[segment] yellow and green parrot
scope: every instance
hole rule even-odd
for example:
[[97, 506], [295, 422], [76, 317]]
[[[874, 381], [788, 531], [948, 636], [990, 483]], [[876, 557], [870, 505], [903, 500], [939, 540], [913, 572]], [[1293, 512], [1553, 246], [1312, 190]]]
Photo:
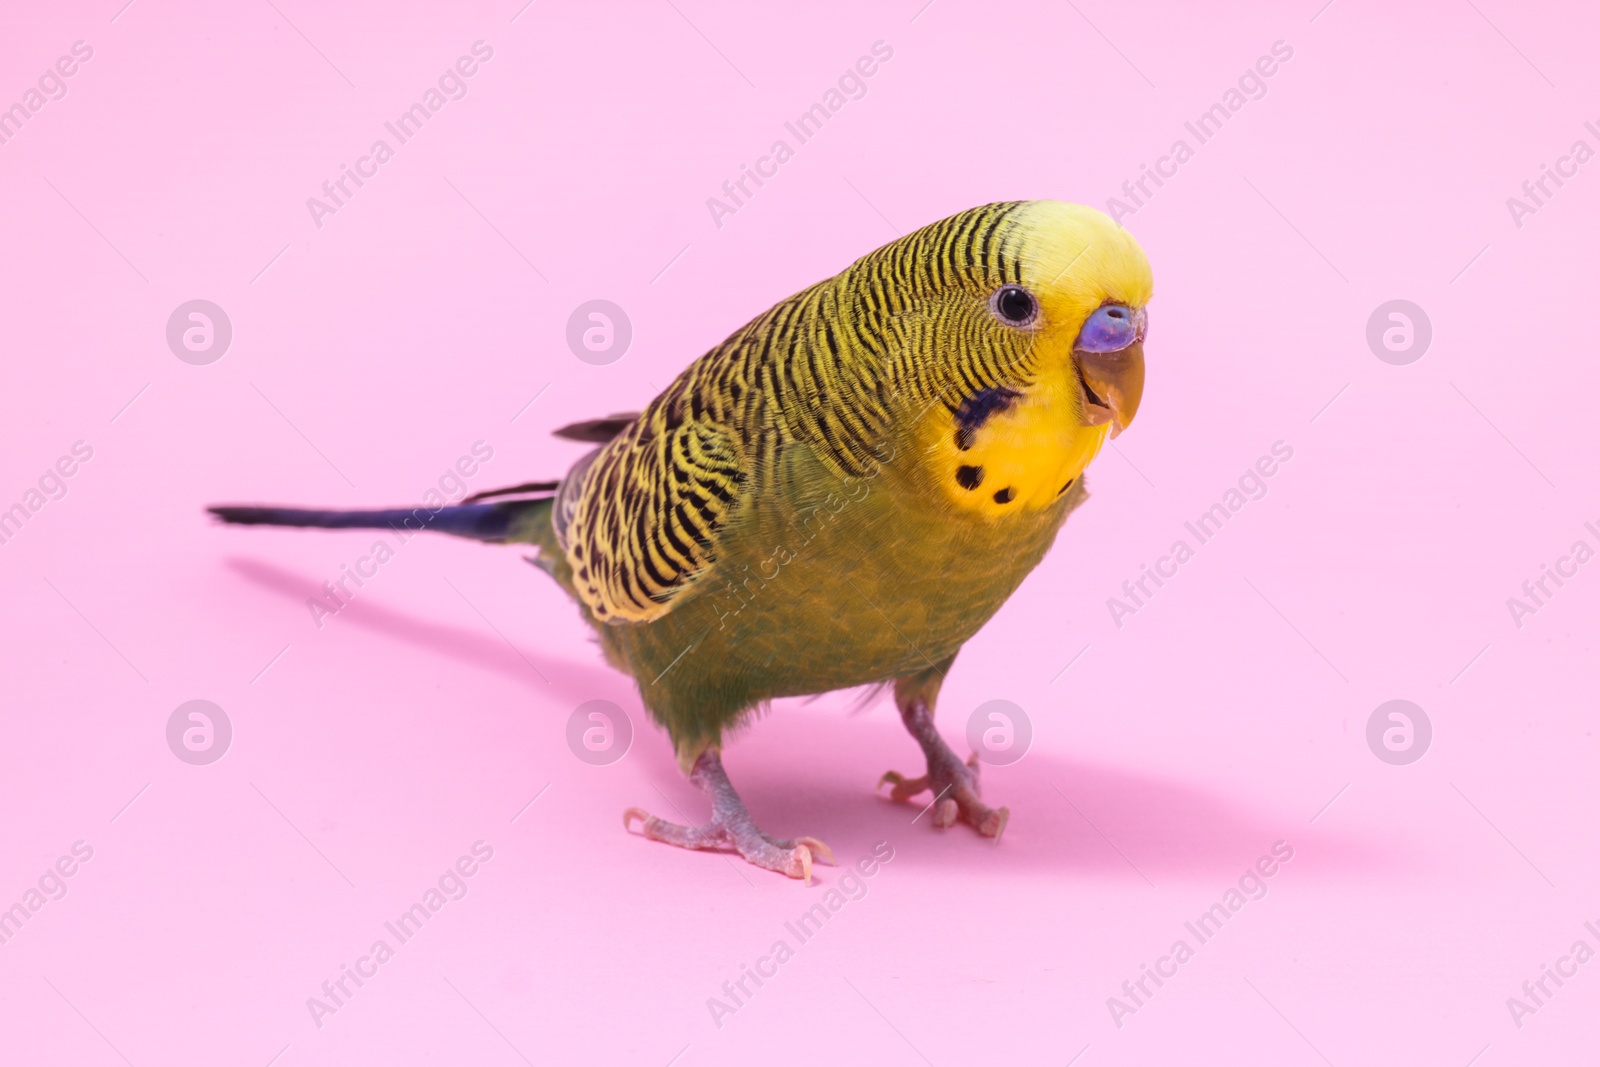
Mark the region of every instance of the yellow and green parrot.
[[720, 755], [724, 736], [774, 698], [891, 683], [901, 718], [927, 758], [924, 776], [883, 775], [897, 801], [931, 791], [936, 828], [964, 820], [985, 836], [999, 837], [1010, 814], [980, 801], [977, 763], [960, 759], [933, 726], [936, 697], [957, 653], [1040, 562], [1069, 513], [1086, 498], [1082, 474], [1104, 442], [1132, 422], [1142, 396], [1146, 309], [1154, 285], [1148, 261], [1133, 237], [1096, 209], [1053, 201], [993, 203], [954, 215], [888, 244], [758, 316], [694, 362], [642, 412], [576, 424], [557, 434], [597, 445], [561, 479], [486, 492], [440, 509], [337, 512], [251, 506], [212, 507], [226, 522], [334, 528], [416, 526], [489, 542], [536, 545], [536, 561], [576, 602], [611, 663], [636, 679], [644, 705], [673, 740], [680, 766], [711, 801], [709, 822], [686, 827], [630, 807], [623, 820], [647, 838], [691, 849], [732, 850], [757, 866], [810, 881], [812, 864], [833, 859], [815, 837], [778, 838], [757, 827], [728, 778]]

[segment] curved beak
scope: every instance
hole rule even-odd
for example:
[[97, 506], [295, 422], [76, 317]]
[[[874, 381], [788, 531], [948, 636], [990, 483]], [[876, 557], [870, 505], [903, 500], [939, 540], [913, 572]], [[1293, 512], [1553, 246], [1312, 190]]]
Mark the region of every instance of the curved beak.
[[1140, 403], [1144, 385], [1145, 369], [1142, 343], [1145, 335], [1145, 311], [1141, 308], [1134, 313], [1133, 337], [1129, 343], [1110, 351], [1087, 350], [1083, 347], [1074, 348], [1074, 358], [1084, 396], [1084, 420], [1087, 425], [1111, 424], [1111, 437], [1115, 438], [1132, 423]]

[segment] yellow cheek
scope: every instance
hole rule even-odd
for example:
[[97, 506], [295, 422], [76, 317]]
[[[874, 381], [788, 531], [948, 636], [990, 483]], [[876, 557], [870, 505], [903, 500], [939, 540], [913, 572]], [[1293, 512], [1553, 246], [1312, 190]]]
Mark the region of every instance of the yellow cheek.
[[928, 420], [939, 437], [928, 442], [929, 472], [954, 504], [995, 518], [1052, 505], [1080, 475], [1102, 446], [1109, 426], [1083, 427], [1078, 420], [1076, 385], [1063, 380], [1043, 380], [1035, 384], [1007, 410], [993, 414], [975, 433], [966, 436], [970, 447], [960, 449], [956, 421], [951, 417]]

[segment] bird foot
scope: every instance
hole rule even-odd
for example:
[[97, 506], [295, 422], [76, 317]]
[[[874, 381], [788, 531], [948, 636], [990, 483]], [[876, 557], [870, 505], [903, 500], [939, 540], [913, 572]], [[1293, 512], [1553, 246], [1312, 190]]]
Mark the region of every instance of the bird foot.
[[1009, 819], [1009, 807], [991, 808], [983, 804], [979, 797], [979, 763], [975, 753], [964, 764], [934, 730], [931, 717], [923, 705], [918, 702], [901, 710], [908, 728], [923, 747], [928, 760], [928, 774], [917, 778], [908, 778], [896, 771], [887, 771], [878, 782], [878, 789], [887, 783], [892, 785], [889, 799], [905, 803], [925, 791], [933, 791], [932, 823], [936, 829], [944, 829], [964, 820], [985, 837], [997, 839], [1003, 834]]
[[685, 825], [661, 819], [638, 807], [630, 807], [623, 812], [623, 824], [631, 833], [635, 820], [639, 822], [641, 835], [649, 839], [689, 849], [733, 851], [752, 864], [811, 884], [813, 862], [835, 865], [833, 853], [822, 841], [813, 837], [777, 839], [758, 828], [727, 778], [716, 749], [708, 749], [696, 762], [690, 779], [711, 795], [714, 810], [710, 821], [697, 826]]
[[697, 826], [684, 825], [661, 819], [640, 808], [630, 807], [623, 814], [624, 825], [632, 832], [634, 820], [639, 821], [641, 836], [683, 848], [734, 851], [751, 864], [810, 883], [814, 861], [832, 865], [834, 859], [830, 849], [820, 840], [810, 837], [779, 840], [753, 827], [729, 827], [716, 818]]

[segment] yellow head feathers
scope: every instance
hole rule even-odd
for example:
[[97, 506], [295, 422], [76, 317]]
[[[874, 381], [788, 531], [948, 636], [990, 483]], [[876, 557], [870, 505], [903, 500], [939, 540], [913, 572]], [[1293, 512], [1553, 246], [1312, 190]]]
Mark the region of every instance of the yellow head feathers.
[[1135, 239], [1105, 214], [1090, 207], [1057, 201], [1030, 201], [1012, 215], [1019, 236], [1018, 253], [1022, 268], [1022, 283], [1040, 300], [1044, 329], [1070, 331], [1074, 336], [1091, 313], [1106, 303], [1143, 308], [1153, 295], [1153, 279], [1149, 263]]

